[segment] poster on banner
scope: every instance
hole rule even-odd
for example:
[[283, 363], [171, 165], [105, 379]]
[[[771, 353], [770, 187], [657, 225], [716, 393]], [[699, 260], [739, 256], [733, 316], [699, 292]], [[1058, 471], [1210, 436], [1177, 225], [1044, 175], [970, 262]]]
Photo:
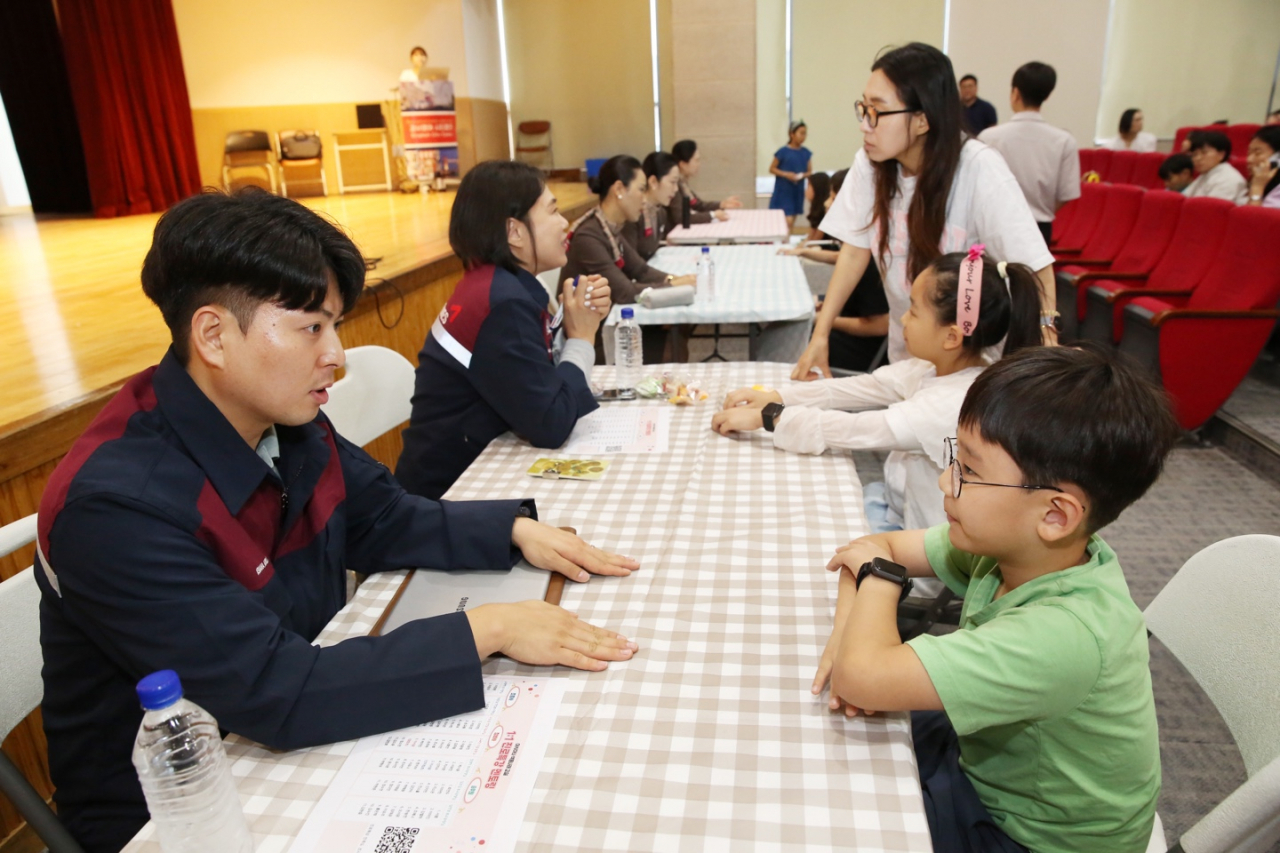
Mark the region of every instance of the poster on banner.
[[481, 710], [359, 740], [305, 823], [289, 853], [433, 853], [440, 850], [461, 853], [507, 853], [514, 850], [520, 828], [567, 684], [562, 680], [484, 676], [485, 707]]

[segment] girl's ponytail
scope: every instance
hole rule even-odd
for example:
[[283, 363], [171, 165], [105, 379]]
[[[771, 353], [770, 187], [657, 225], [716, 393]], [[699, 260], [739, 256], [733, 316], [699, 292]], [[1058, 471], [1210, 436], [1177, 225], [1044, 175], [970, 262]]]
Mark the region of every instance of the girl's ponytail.
[[[976, 354], [1005, 340], [1004, 354], [1010, 354], [1023, 347], [1040, 345], [1040, 283], [1032, 270], [1023, 264], [997, 262], [988, 255], [982, 254], [981, 290], [976, 327], [964, 339], [964, 350]], [[960, 288], [961, 268], [968, 256], [964, 251], [943, 255], [931, 265], [935, 275], [933, 302], [939, 322], [946, 324], [956, 323]]]

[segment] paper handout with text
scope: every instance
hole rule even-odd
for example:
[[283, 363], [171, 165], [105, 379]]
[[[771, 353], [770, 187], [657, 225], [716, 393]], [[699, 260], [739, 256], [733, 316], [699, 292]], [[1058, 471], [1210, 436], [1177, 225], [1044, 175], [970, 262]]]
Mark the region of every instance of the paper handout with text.
[[435, 851], [470, 851], [496, 853], [513, 850], [564, 691], [565, 682], [548, 678], [536, 679], [484, 676], [485, 708], [477, 711], [359, 740], [311, 814], [291, 849], [291, 853], [431, 853]]

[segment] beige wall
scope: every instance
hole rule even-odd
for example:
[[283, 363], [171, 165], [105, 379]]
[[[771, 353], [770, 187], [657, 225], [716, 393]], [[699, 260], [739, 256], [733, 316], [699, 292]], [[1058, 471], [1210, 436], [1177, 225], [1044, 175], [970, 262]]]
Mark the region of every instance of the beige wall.
[[754, 204], [756, 150], [756, 0], [672, 0], [672, 42], [674, 69], [674, 113], [676, 137], [696, 139], [701, 157], [701, 171], [694, 183], [700, 196], [717, 200], [736, 194], [748, 208]]
[[768, 175], [773, 153], [785, 142], [788, 123], [785, 83], [786, 65], [785, 0], [756, 0], [756, 175]]
[[[903, 0], [881, 4], [848, 2], [844, 0], [793, 0], [793, 118], [806, 120], [809, 132], [807, 146], [814, 154], [814, 169], [832, 171], [849, 166], [863, 141], [853, 107], [868, 79], [873, 61], [882, 48], [917, 40], [942, 46], [944, 0]], [[782, 136], [770, 143], [769, 153], [786, 143], [784, 126]]]
[[1096, 130], [1098, 138], [1114, 137], [1122, 110], [1133, 107], [1143, 109], [1146, 130], [1170, 139], [1179, 126], [1205, 124], [1224, 117], [1233, 122], [1260, 122], [1264, 119], [1280, 41], [1280, 2], [1273, 0], [1116, 0], [1111, 38]]
[[980, 96], [994, 105], [1002, 123], [1010, 118], [1009, 96], [1013, 72], [1026, 61], [1043, 61], [1055, 67], [1058, 83], [1042, 112], [1047, 121], [1071, 131], [1080, 146], [1091, 147], [1098, 108], [1110, 0], [1071, 0], [1068, 25], [1064, 25], [1064, 4], [1059, 0], [1019, 0], [1015, 3], [986, 0], [951, 0], [951, 23], [949, 52], [958, 78], [970, 72], [979, 78]]
[[669, 152], [678, 139], [675, 135], [674, 100], [674, 66], [671, 42], [672, 24], [672, 0], [658, 0], [657, 5], [660, 110], [661, 132], [661, 149]]
[[172, 0], [193, 109], [208, 108], [382, 101], [391, 95], [412, 47], [421, 43], [429, 52], [431, 65], [448, 66], [458, 95], [468, 95], [462, 7], [460, 0], [376, 0], [364, 3], [347, 0], [310, 0], [303, 9], [257, 0]]
[[648, 0], [504, 0], [513, 123], [544, 119], [552, 122], [555, 167], [563, 168], [581, 167], [586, 159], [626, 153], [642, 158], [653, 149], [654, 131]]

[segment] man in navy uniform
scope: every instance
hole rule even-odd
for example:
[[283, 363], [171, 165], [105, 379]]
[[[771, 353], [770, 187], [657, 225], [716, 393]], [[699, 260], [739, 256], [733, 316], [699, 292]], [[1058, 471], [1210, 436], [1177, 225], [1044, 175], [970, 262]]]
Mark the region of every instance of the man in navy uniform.
[[63, 459], [46, 488], [39, 513], [38, 563], [45, 690], [43, 716], [59, 815], [89, 853], [120, 850], [149, 817], [130, 757], [141, 715], [133, 684], [151, 671], [172, 668], [180, 674], [187, 696], [211, 712], [223, 728], [277, 749], [292, 749], [390, 730], [483, 707], [480, 661], [497, 652], [525, 662], [599, 670], [633, 656], [636, 645], [542, 601], [485, 607], [410, 623], [390, 634], [318, 648], [311, 642], [344, 604], [346, 568], [368, 573], [413, 566], [506, 570], [520, 557], [583, 582], [589, 574], [628, 575], [637, 562], [592, 548], [575, 536], [539, 523], [532, 501], [438, 502], [406, 494], [385, 468], [337, 433], [319, 410], [344, 358], [336, 328], [364, 287], [365, 262], [351, 240], [323, 217], [292, 201], [254, 190], [234, 195], [208, 193], [182, 201], [161, 217], [142, 271], [143, 290], [161, 309], [173, 342], [160, 364], [130, 379]]

